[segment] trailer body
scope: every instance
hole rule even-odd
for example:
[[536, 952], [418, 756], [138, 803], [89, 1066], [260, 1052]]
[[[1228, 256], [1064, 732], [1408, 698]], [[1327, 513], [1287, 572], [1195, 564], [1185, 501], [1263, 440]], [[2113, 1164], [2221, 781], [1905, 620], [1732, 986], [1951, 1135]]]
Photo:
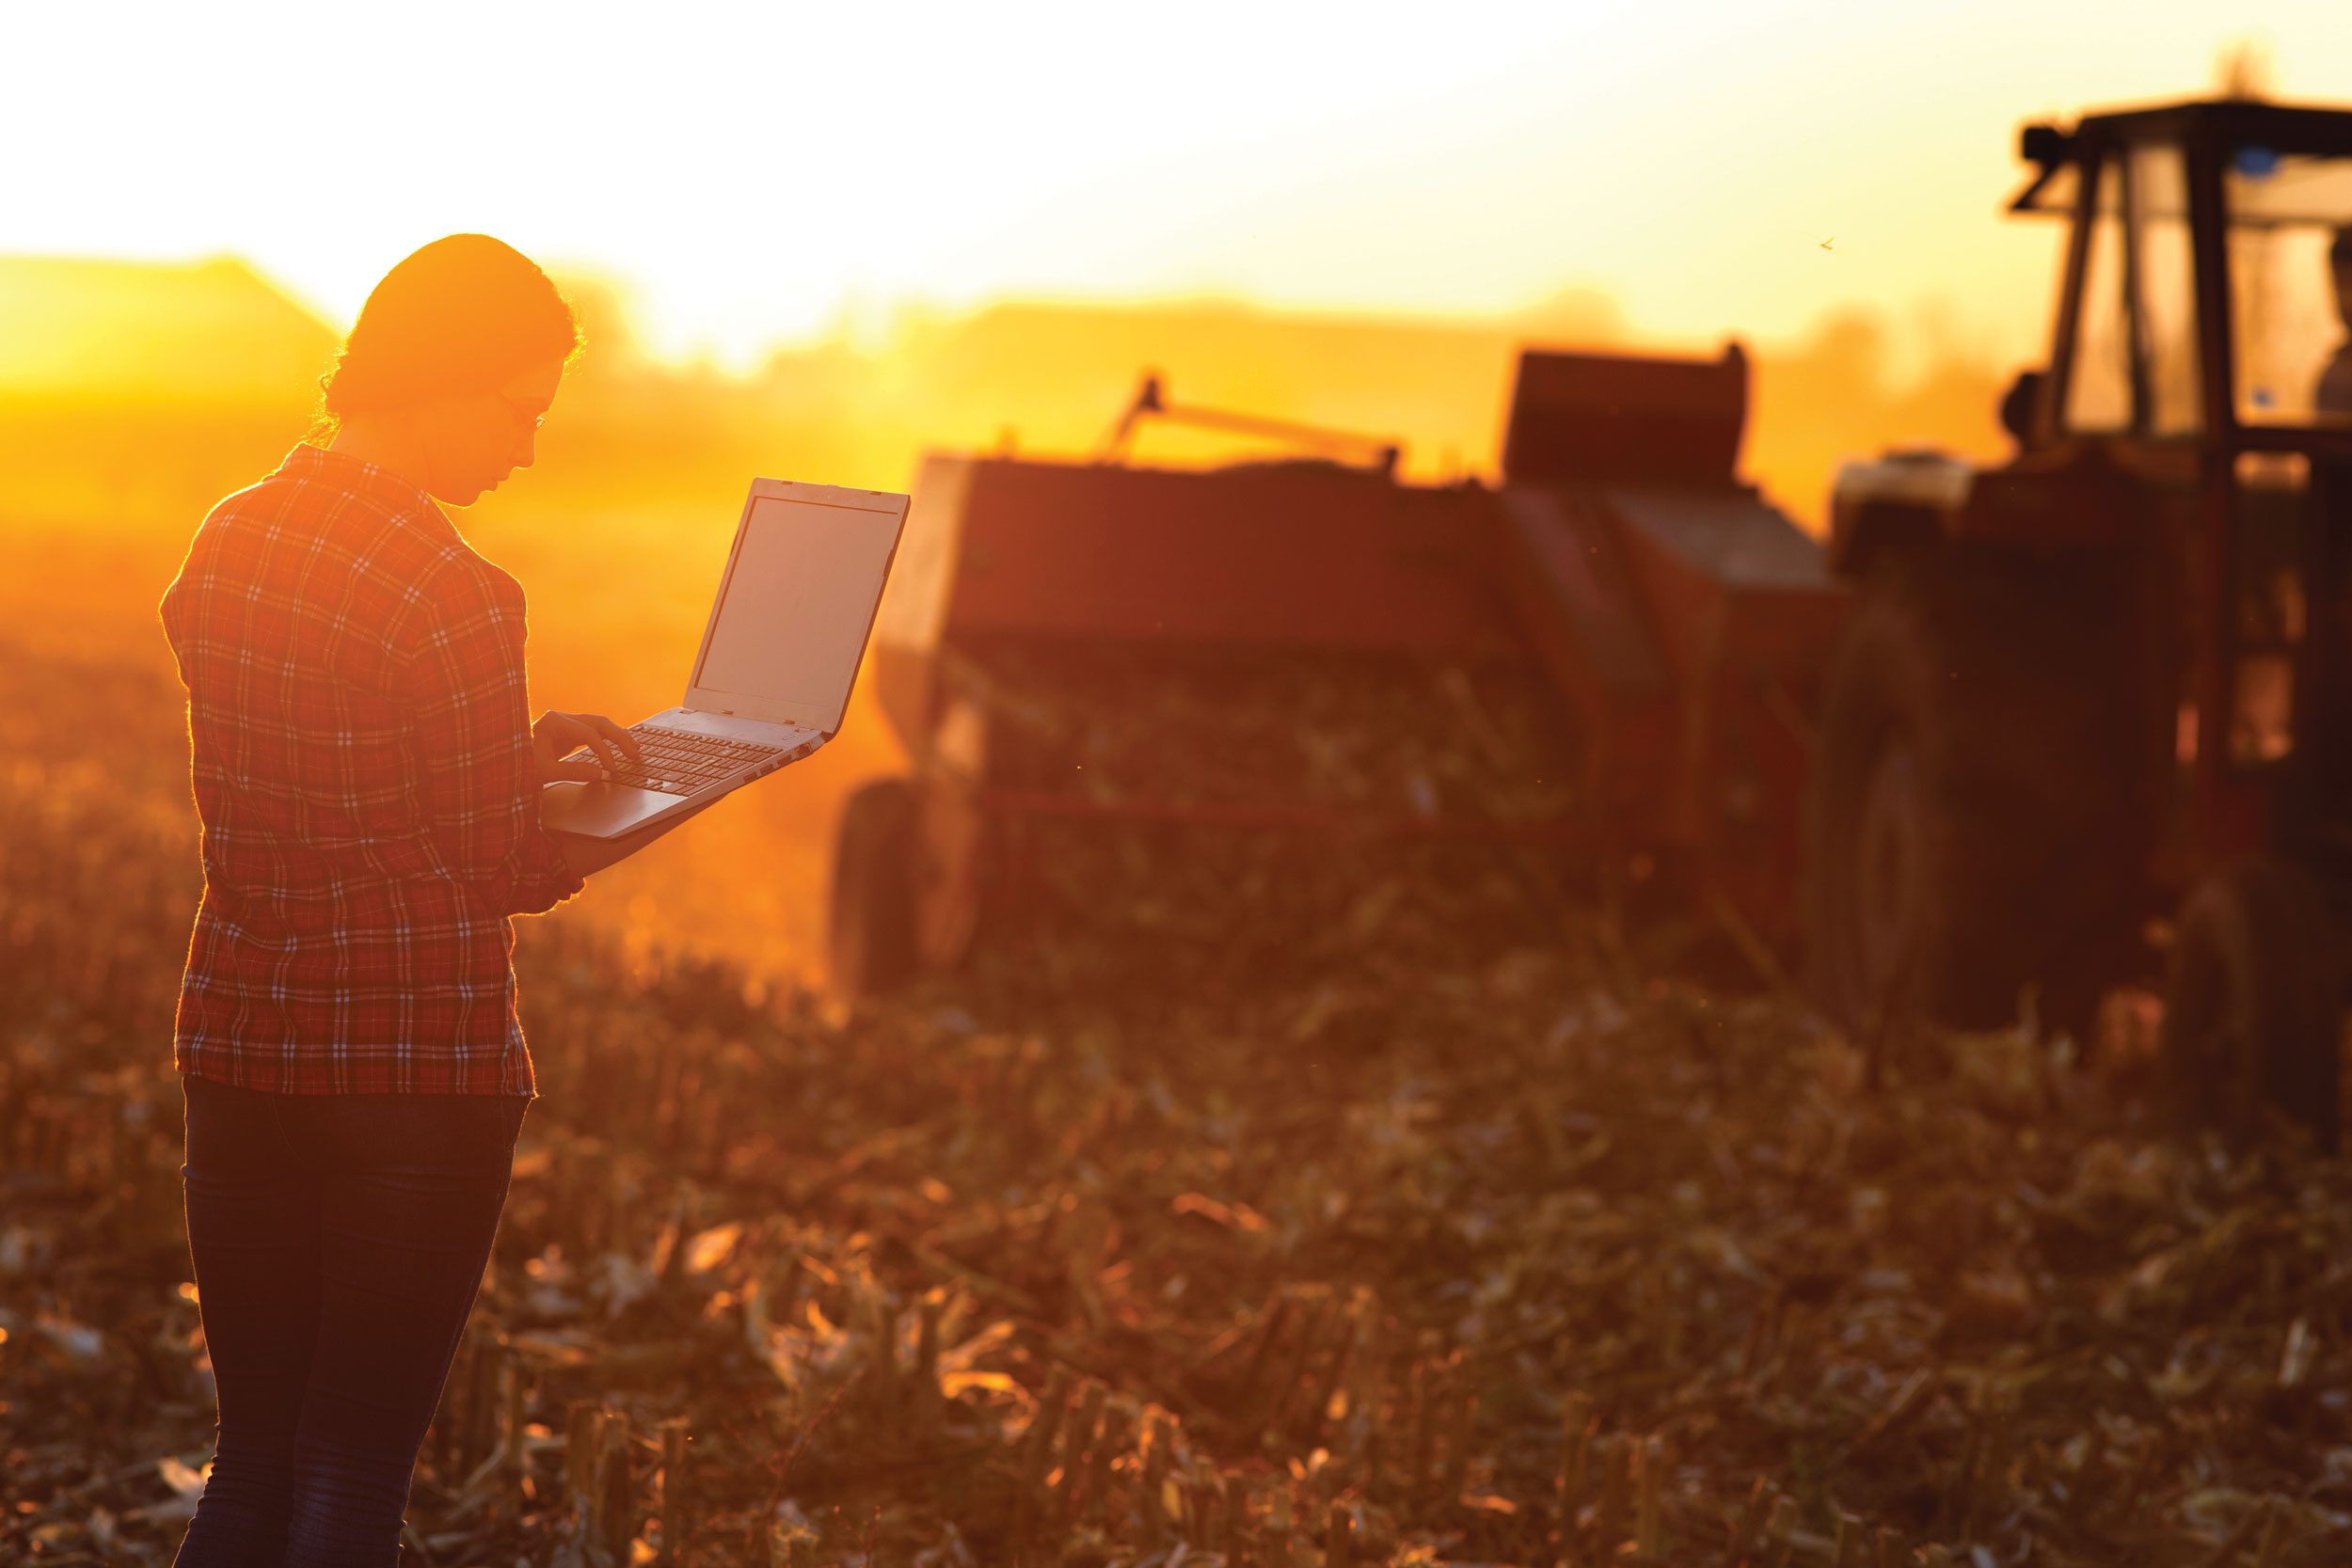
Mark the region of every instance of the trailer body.
[[[906, 779], [880, 781], [845, 816], [834, 879], [834, 974], [850, 990], [891, 984], [914, 968], [953, 964], [982, 925], [980, 862], [997, 823], [1026, 815], [1089, 816], [1192, 823], [1203, 831], [1343, 832], [1482, 837], [1528, 845], [1602, 877], [1675, 882], [1761, 950], [1792, 937], [1808, 710], [1845, 599], [1816, 544], [1735, 475], [1747, 399], [1747, 362], [1736, 345], [1716, 361], [1529, 352], [1520, 356], [1501, 484], [1411, 485], [1394, 478], [1392, 447], [1375, 467], [1285, 459], [1202, 471], [946, 453], [927, 458], [869, 657], [880, 702], [912, 762]], [[1343, 651], [1463, 666], [1500, 660], [1539, 668], [1573, 722], [1583, 762], [1576, 809], [1546, 821], [1497, 820], [1423, 811], [1305, 811], [1277, 803], [1092, 798], [1005, 787], [992, 775], [990, 699], [954, 677], [965, 653], [1009, 641], [1057, 647], [1074, 661], [1111, 646], [1219, 661]], [[1155, 379], [1137, 407], [1164, 407]]]

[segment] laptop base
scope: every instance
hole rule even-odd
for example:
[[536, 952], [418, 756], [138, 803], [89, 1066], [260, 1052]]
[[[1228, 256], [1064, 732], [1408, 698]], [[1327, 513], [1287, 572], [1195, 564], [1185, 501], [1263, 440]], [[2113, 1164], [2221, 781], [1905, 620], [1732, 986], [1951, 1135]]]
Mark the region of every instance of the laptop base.
[[806, 728], [675, 707], [642, 722], [661, 728], [707, 735], [774, 748], [773, 755], [684, 796], [612, 782], [558, 781], [545, 785], [541, 799], [542, 825], [549, 831], [605, 840], [614, 839], [698, 810], [723, 795], [816, 752], [830, 736]]

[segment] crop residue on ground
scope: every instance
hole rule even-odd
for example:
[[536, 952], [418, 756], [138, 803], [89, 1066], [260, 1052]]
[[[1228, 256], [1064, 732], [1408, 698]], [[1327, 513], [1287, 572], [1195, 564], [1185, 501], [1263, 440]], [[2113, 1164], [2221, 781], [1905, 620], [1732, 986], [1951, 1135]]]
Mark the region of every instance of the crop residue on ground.
[[[722, 965], [620, 947], [571, 914], [522, 925], [526, 1016], [542, 1076], [497, 1255], [413, 1490], [410, 1550], [431, 1564], [1041, 1563], [1746, 1562], [2324, 1563], [2352, 1547], [2352, 1369], [2345, 1361], [2352, 1180], [2285, 1145], [2241, 1156], [2154, 1136], [2116, 1089], [2026, 1030], [1934, 1041], [1873, 1087], [1859, 1053], [1784, 999], [1719, 995], [1648, 973], [1641, 950], [1512, 848], [1364, 843], [1055, 822], [1035, 830], [1023, 905], [960, 973], [850, 1013]], [[178, 1214], [178, 1086], [168, 1072], [168, 1013], [195, 888], [176, 690], [144, 673], [6, 657], [0, 663], [0, 1559], [49, 1562], [167, 1562], [209, 1457], [209, 1372]]]

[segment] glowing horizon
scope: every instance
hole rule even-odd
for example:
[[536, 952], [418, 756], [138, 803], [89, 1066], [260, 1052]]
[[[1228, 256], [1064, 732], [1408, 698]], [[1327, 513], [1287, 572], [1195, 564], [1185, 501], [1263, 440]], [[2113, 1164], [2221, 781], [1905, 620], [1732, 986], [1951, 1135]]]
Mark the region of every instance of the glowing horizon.
[[1579, 285], [1618, 300], [1634, 336], [1656, 342], [1794, 338], [1848, 303], [2015, 360], [2034, 352], [2049, 292], [2046, 236], [1997, 214], [2016, 182], [2015, 126], [2092, 105], [2210, 91], [2217, 48], [2250, 33], [2268, 41], [2280, 97], [2352, 101], [2352, 9], [2303, 0], [2241, 7], [2222, 24], [2208, 8], [1919, 0], [1864, 12], [1825, 0], [1677, 0], [1454, 8], [1214, 5], [1170, 20], [1054, 3], [1000, 11], [907, 6], [800, 14], [711, 7], [662, 14], [590, 7], [551, 26], [523, 8], [431, 3], [383, 20], [272, 2], [220, 15], [152, 7], [135, 20], [63, 8], [12, 19], [24, 70], [0, 112], [14, 145], [41, 150], [12, 172], [0, 252], [180, 260], [235, 253], [340, 324], [392, 260], [439, 232], [495, 231], [551, 265], [626, 279], [650, 345], [672, 359], [702, 354], [735, 365], [910, 308], [956, 312], [996, 299], [1234, 300], [1279, 311], [1451, 319], [1518, 317]]

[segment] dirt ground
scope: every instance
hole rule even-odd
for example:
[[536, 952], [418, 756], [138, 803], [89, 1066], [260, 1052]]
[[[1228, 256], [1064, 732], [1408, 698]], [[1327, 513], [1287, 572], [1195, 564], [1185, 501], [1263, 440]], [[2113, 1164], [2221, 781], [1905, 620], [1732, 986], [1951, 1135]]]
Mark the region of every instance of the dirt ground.
[[[1040, 824], [1021, 849], [1021, 891], [967, 965], [887, 1004], [846, 1011], [771, 972], [687, 956], [574, 910], [520, 924], [523, 1004], [541, 1078], [495, 1260], [413, 1490], [409, 1551], [433, 1565], [1501, 1562], [2324, 1563], [2352, 1555], [2352, 1365], [2345, 1359], [2352, 1176], [2285, 1143], [2243, 1155], [2156, 1135], [2123, 1081], [2026, 1030], [1925, 1042], [1872, 1085], [1863, 1055], [1787, 998], [1702, 989], [1519, 850]], [[175, 685], [154, 666], [0, 653], [0, 1560], [31, 1563], [167, 1562], [209, 1458], [210, 1376], [178, 1211], [179, 1087], [168, 1068], [168, 1015], [197, 883]], [[1425, 786], [1351, 764], [1344, 712], [1298, 725], [1314, 790], [1487, 796], [1479, 766], [1424, 760]], [[1120, 748], [1041, 700], [1028, 705], [1036, 766]], [[1458, 678], [1423, 693], [1432, 712], [1465, 710]]]

